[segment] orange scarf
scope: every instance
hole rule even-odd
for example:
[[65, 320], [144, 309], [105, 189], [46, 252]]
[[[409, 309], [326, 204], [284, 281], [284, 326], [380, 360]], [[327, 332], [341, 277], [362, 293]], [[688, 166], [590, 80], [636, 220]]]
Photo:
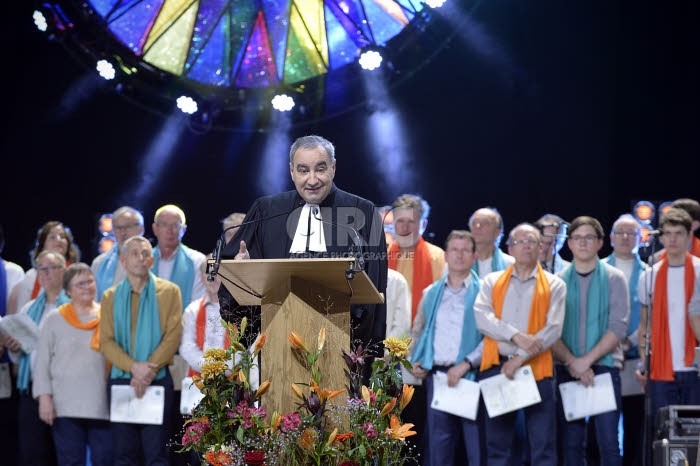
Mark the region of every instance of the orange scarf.
[[99, 310], [97, 317], [85, 323], [82, 322], [78, 317], [72, 302], [70, 302], [58, 307], [59, 311], [66, 321], [67, 323], [76, 328], [86, 330], [94, 330], [93, 334], [91, 338], [90, 347], [99, 352], [99, 321], [100, 315]]
[[[206, 326], [206, 309], [205, 302], [206, 296], [201, 298], [196, 320], [196, 343], [200, 350], [204, 349]], [[201, 374], [190, 367], [188, 373], [188, 377], [201, 377]], [[227, 349], [230, 345], [230, 338], [227, 332], [224, 341], [224, 349]]]
[[[551, 291], [549, 283], [546, 277], [542, 266], [538, 264], [538, 269], [535, 288], [530, 310], [527, 333], [533, 335], [542, 329], [546, 323], [547, 313], [550, 305]], [[501, 319], [504, 300], [514, 267], [512, 264], [503, 272], [494, 285], [492, 295], [493, 306], [496, 318]], [[531, 365], [536, 381], [553, 375], [553, 362], [551, 348], [527, 361]], [[482, 360], [480, 370], [484, 371], [499, 363], [498, 343], [491, 338], [485, 336]]]
[[[651, 348], [653, 355], [650, 362], [652, 380], [663, 381], [674, 381], [674, 375], [669, 334], [668, 313], [668, 262], [664, 259], [659, 267], [657, 274], [652, 305], [653, 313], [651, 335]], [[685, 312], [685, 349], [684, 362], [686, 366], [692, 366], [694, 361], [694, 349], [697, 345], [697, 341], [690, 325], [687, 312]], [[692, 296], [695, 277], [691, 254], [686, 253], [685, 268], [685, 294], [686, 310]]]
[[[433, 279], [432, 262], [428, 246], [423, 238], [421, 237], [415, 247], [413, 259], [412, 306], [412, 315], [411, 322], [412, 324], [417, 312], [418, 305], [422, 297], [422, 291], [433, 283]], [[389, 257], [388, 264], [389, 269], [397, 270], [398, 257], [400, 253], [399, 243], [395, 241], [391, 243], [388, 252]]]

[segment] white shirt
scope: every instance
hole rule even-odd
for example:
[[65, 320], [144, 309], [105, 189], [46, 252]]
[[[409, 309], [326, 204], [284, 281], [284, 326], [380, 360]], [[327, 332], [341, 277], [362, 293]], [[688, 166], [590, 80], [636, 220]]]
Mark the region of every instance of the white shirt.
[[12, 262], [7, 261], [3, 260], [6, 273], [6, 297], [8, 300], [14, 286], [20, 282], [21, 282], [25, 275], [24, 269], [18, 265]]
[[[202, 270], [202, 265], [206, 260], [206, 256], [202, 253], [188, 247], [189, 248], [184, 249], [187, 253], [189, 257], [193, 262], [194, 266], [194, 270], [193, 285], [190, 296], [191, 300], [197, 300], [206, 294], [206, 286], [202, 280], [200, 270]], [[165, 259], [161, 256], [158, 261], [158, 265], [157, 276], [163, 279], [170, 280], [172, 273], [177, 252], [167, 259]]]
[[[323, 223], [318, 219], [321, 219], [321, 210], [315, 205], [307, 204], [302, 208], [294, 237], [289, 253], [302, 253], [307, 251], [307, 240], [309, 245], [308, 250], [316, 252], [326, 252], [325, 238], [323, 228]], [[317, 210], [317, 214], [311, 214], [313, 208]]]
[[[493, 272], [492, 267], [493, 255], [487, 259], [483, 260], [478, 260], [478, 273], [479, 277], [483, 278], [489, 273]], [[515, 263], [515, 259], [511, 256], [507, 254], [502, 252], [502, 255], [505, 267], [506, 268]]]
[[386, 292], [386, 310], [387, 314], [386, 321], [386, 337], [393, 336], [399, 338], [403, 335], [411, 336], [411, 291], [406, 280], [402, 274], [392, 269], [388, 269], [388, 278]]
[[225, 330], [221, 323], [220, 307], [218, 302], [214, 302], [206, 295], [204, 299], [206, 319], [205, 320], [205, 335], [203, 349], [200, 349], [197, 343], [197, 318], [202, 297], [191, 302], [186, 308], [183, 315], [183, 332], [179, 352], [192, 369], [198, 372], [201, 372], [204, 351], [211, 348], [224, 348]]

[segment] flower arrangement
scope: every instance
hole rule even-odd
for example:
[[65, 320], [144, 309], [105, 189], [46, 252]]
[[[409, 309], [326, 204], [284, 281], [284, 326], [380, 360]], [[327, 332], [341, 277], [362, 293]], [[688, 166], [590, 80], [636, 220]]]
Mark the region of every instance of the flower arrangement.
[[[315, 348], [311, 349], [299, 334], [292, 331], [288, 337], [292, 350], [307, 364], [311, 375], [309, 383], [293, 383], [290, 388], [299, 401], [295, 411], [287, 413], [273, 413], [268, 417], [261, 398], [270, 386], [270, 381], [263, 381], [257, 390], [252, 390], [249, 382], [250, 372], [266, 339], [264, 332], [259, 335], [249, 352], [240, 342], [247, 323], [243, 318], [240, 331], [235, 324], [223, 322], [231, 345], [226, 349], [210, 349], [206, 351], [200, 379], [194, 381], [204, 396], [185, 425], [181, 451], [194, 450], [209, 464], [214, 466], [247, 465], [335, 466], [386, 465], [402, 464], [411, 457], [411, 448], [404, 440], [415, 433], [410, 423], [401, 424], [401, 412], [413, 397], [413, 387], [401, 383], [400, 364], [410, 368], [410, 364], [406, 359], [410, 338], [387, 338], [384, 342], [387, 353], [372, 363], [368, 386], [362, 384], [361, 374], [368, 359], [361, 346], [350, 352], [341, 351], [346, 364], [347, 385], [345, 389], [333, 390], [323, 387], [322, 375], [317, 364], [325, 343], [325, 328], [320, 330]], [[345, 403], [338, 402], [344, 393], [346, 397]], [[242, 355], [236, 363], [236, 353]], [[328, 402], [337, 397], [335, 404]]]

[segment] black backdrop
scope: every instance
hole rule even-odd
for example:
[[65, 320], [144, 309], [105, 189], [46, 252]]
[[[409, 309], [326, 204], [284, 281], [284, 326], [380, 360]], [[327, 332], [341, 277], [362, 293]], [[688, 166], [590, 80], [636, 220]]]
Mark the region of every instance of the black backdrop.
[[[599, 218], [606, 228], [637, 199], [670, 200], [680, 197], [700, 198], [698, 185], [700, 102], [700, 8], [695, 0], [671, 2], [633, 1], [595, 1], [502, 0], [481, 2], [468, 22], [469, 30], [457, 35], [428, 64], [389, 91], [404, 125], [404, 146], [412, 161], [405, 168], [392, 172], [374, 158], [367, 128], [371, 108], [366, 105], [312, 124], [297, 124], [290, 129], [290, 138], [313, 133], [323, 135], [336, 144], [338, 161], [337, 186], [385, 205], [402, 192], [421, 193], [432, 206], [429, 229], [438, 245], [452, 228], [464, 228], [471, 212], [482, 205], [496, 206], [503, 214], [507, 229], [551, 211], [569, 219], [585, 213]], [[27, 267], [37, 228], [50, 219], [59, 219], [71, 227], [88, 263], [94, 255], [98, 216], [134, 199], [129, 193], [140, 180], [140, 161], [164, 125], [165, 118], [134, 105], [113, 92], [76, 93], [74, 84], [90, 72], [60, 45], [46, 40], [32, 25], [30, 2], [14, 2], [3, 17], [3, 62], [5, 114], [2, 133], [1, 217], [8, 243], [2, 256]], [[189, 217], [185, 244], [210, 252], [220, 231], [220, 220], [232, 211], [245, 210], [263, 190], [258, 180], [269, 167], [259, 158], [270, 134], [251, 131], [209, 131], [201, 135], [187, 130], [178, 140], [171, 158], [153, 173], [153, 189], [137, 202], [149, 225], [156, 207], [170, 202], [180, 205]], [[414, 181], [389, 189], [382, 177], [406, 178], [410, 169]], [[278, 157], [287, 158], [286, 147]]]

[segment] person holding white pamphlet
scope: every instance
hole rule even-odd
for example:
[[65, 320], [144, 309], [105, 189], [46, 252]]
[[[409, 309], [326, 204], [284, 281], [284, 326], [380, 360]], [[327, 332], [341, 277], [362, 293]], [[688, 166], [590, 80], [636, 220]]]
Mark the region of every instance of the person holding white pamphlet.
[[[565, 390], [560, 388], [562, 398], [558, 405], [560, 451], [564, 466], [581, 466], [585, 464], [587, 420], [593, 421], [601, 466], [622, 466], [618, 440], [618, 428], [621, 409], [621, 390], [620, 373], [624, 358], [621, 343], [627, 335], [630, 311], [628, 284], [623, 272], [598, 258], [598, 252], [603, 247], [604, 229], [597, 219], [587, 216], [579, 216], [570, 223], [568, 244], [573, 256], [572, 264], [557, 274], [565, 281], [567, 288], [565, 316], [561, 338], [554, 343], [553, 350], [556, 361], [556, 372], [557, 386], [577, 380], [585, 387], [594, 387], [600, 375], [608, 373], [612, 381], [613, 392], [599, 392], [598, 397], [605, 396], [611, 399], [602, 399], [593, 406], [581, 406], [588, 410], [585, 417], [572, 418], [565, 399]], [[599, 405], [614, 406], [615, 409], [599, 413]]]
[[[445, 256], [448, 273], [426, 289], [418, 307], [413, 326], [411, 356], [414, 377], [425, 380], [427, 395], [427, 423], [430, 461], [431, 465], [455, 465], [455, 450], [461, 441], [464, 447], [469, 466], [482, 466], [483, 437], [478, 419], [471, 419], [451, 413], [449, 407], [438, 406], [434, 397], [436, 382], [436, 374], [441, 373], [449, 388], [456, 392], [462, 388], [457, 385], [463, 378], [474, 382], [476, 369], [481, 360], [481, 342], [483, 337], [476, 327], [473, 306], [480, 287], [480, 281], [472, 266], [476, 259], [476, 246], [472, 234], [462, 230], [454, 230], [446, 237]], [[461, 399], [459, 404], [473, 404], [475, 415], [478, 410], [479, 394], [477, 385], [476, 396], [469, 400]]]
[[[180, 342], [182, 331], [182, 309], [180, 288], [175, 284], [157, 277], [149, 271], [153, 263], [152, 246], [148, 240], [140, 236], [133, 236], [126, 241], [120, 251], [120, 260], [126, 271], [127, 278], [104, 293], [101, 304], [100, 335], [100, 350], [112, 365], [108, 382], [110, 401], [110, 413], [115, 465], [138, 464], [143, 460], [146, 464], [168, 466], [167, 427], [174, 410], [173, 382], [168, 370]], [[124, 406], [116, 401], [131, 404], [133, 399], [149, 400], [149, 406], [139, 405], [139, 409], [128, 411], [129, 416], [123, 416]], [[132, 423], [136, 415], [140, 416], [139, 423]], [[144, 412], [152, 413], [148, 419], [144, 419]]]
[[[544, 270], [538, 260], [541, 243], [540, 230], [531, 224], [521, 223], [510, 232], [508, 240], [509, 252], [516, 262], [505, 270], [486, 275], [474, 306], [476, 326], [484, 335], [484, 346], [479, 377], [483, 381], [495, 376], [505, 377], [510, 380], [516, 379], [516, 371], [533, 375], [541, 402], [523, 405], [530, 451], [530, 464], [540, 466], [557, 466], [556, 431], [556, 409], [551, 346], [560, 338], [564, 316], [566, 286], [560, 278]], [[514, 410], [484, 419], [486, 440], [487, 465], [492, 466], [508, 466], [512, 463], [515, 422], [518, 411]], [[528, 398], [529, 394], [515, 393], [522, 398]], [[521, 369], [524, 364], [530, 367]]]

